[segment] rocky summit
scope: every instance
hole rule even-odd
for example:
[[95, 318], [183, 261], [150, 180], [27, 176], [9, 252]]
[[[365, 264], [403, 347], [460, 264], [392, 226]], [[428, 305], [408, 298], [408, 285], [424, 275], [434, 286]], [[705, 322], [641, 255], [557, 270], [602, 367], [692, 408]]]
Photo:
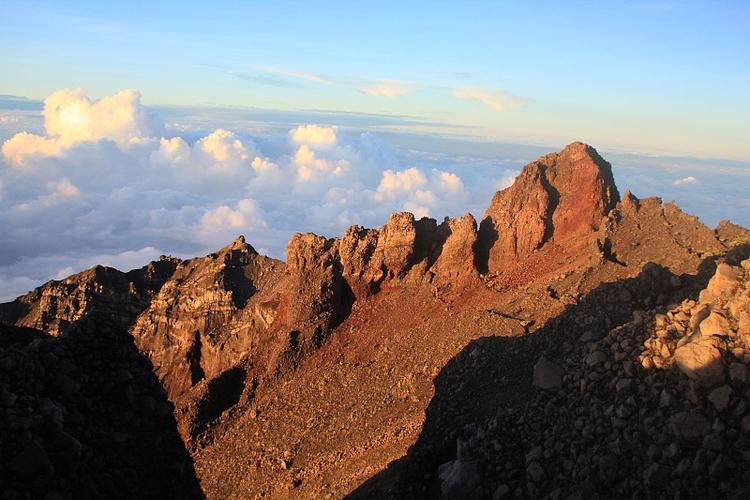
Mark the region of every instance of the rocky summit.
[[0, 495], [4, 498], [176, 497], [181, 498], [747, 498], [750, 472], [750, 232], [725, 220], [712, 230], [673, 204], [617, 191], [610, 164], [589, 145], [575, 143], [526, 165], [512, 186], [496, 194], [479, 222], [470, 214], [442, 221], [397, 212], [378, 230], [352, 226], [339, 239], [299, 233], [288, 242], [286, 262], [262, 256], [242, 237], [208, 256], [185, 260], [166, 256], [130, 273], [99, 266], [59, 281], [52, 281], [0, 308]]

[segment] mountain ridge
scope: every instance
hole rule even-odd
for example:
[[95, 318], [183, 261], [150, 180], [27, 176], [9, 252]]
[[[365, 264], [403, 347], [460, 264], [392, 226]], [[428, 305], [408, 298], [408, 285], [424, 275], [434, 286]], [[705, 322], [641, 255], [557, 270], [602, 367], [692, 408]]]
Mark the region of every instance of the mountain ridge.
[[[52, 281], [10, 303], [0, 305], [0, 320], [13, 328], [30, 328], [63, 339], [80, 324], [103, 323], [127, 332], [138, 352], [150, 365], [174, 411], [176, 428], [192, 458], [204, 494], [216, 498], [241, 491], [286, 496], [294, 488], [300, 496], [347, 493], [400, 455], [416, 438], [430, 395], [429, 380], [468, 344], [482, 336], [524, 337], [538, 332], [605, 283], [611, 283], [628, 314], [636, 306], [650, 308], [697, 285], [711, 273], [705, 266], [750, 239], [747, 229], [724, 222], [713, 231], [672, 204], [664, 204], [657, 198], [638, 199], [629, 192], [620, 197], [609, 164], [589, 145], [574, 143], [527, 165], [512, 186], [495, 194], [479, 225], [471, 214], [441, 222], [397, 212], [378, 230], [352, 226], [339, 238], [297, 233], [288, 242], [286, 263], [260, 255], [241, 237], [215, 253], [187, 260], [167, 257], [127, 273], [99, 266], [59, 281]], [[655, 281], [646, 288], [649, 305], [627, 286], [620, 290], [615, 283], [640, 277]], [[345, 441], [353, 461], [333, 459]], [[350, 415], [351, 436], [336, 422], [344, 414]], [[597, 314], [596, 323], [607, 329], [617, 325]], [[376, 437], [394, 427], [400, 431], [389, 440]], [[653, 275], [643, 270], [656, 263], [666, 271]], [[494, 395], [481, 388], [489, 400], [498, 402], [503, 390]], [[252, 467], [241, 457], [257, 457]], [[335, 375], [336, 383], [319, 385]], [[282, 420], [297, 422], [289, 428]]]

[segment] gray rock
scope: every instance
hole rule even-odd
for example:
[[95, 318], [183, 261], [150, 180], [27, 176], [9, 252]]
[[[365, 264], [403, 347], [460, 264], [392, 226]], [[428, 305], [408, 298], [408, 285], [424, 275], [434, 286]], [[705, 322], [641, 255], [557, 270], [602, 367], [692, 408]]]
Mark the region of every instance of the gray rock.
[[741, 431], [747, 434], [750, 434], [750, 415], [747, 415], [742, 418], [740, 425]]
[[535, 386], [542, 389], [551, 390], [559, 389], [562, 385], [562, 367], [542, 356], [534, 366], [533, 373], [533, 382]]
[[593, 351], [586, 359], [586, 363], [589, 368], [593, 368], [603, 363], [607, 360], [607, 356], [604, 352], [600, 351]]
[[545, 474], [544, 475], [544, 470], [538, 462], [532, 462], [527, 466], [526, 471], [527, 475], [533, 482], [537, 483], [541, 482], [544, 478]]
[[692, 439], [704, 436], [710, 431], [710, 424], [706, 417], [699, 413], [695, 412], [690, 412], [682, 411], [669, 418], [669, 427], [672, 434], [681, 439]]
[[441, 484], [441, 497], [446, 499], [467, 500], [480, 497], [482, 493], [481, 486], [481, 479], [477, 464], [473, 462], [466, 462], [458, 460], [454, 460], [441, 465], [438, 470], [438, 474]]
[[43, 446], [35, 441], [30, 441], [22, 451], [11, 460], [10, 465], [10, 469], [17, 474], [24, 476], [29, 476], [42, 471], [49, 469], [50, 465], [49, 457]]
[[511, 491], [508, 485], [504, 484], [500, 484], [492, 495], [492, 500], [501, 500], [508, 497]]
[[720, 434], [716, 433], [709, 434], [703, 439], [702, 446], [704, 449], [712, 451], [719, 451], [723, 449], [724, 445], [723, 440]]
[[728, 406], [731, 398], [732, 390], [730, 386], [726, 385], [723, 385], [719, 387], [714, 389], [709, 393], [708, 398], [714, 407], [718, 412], [723, 412]]
[[732, 362], [729, 367], [729, 375], [731, 380], [736, 383], [743, 384], [747, 384], [750, 379], [750, 374], [747, 367], [742, 363], [736, 362]]

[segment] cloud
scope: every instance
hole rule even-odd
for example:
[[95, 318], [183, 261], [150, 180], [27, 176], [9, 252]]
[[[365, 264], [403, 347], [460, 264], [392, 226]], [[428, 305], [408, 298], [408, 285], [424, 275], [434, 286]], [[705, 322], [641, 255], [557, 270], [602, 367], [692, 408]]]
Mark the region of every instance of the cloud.
[[167, 136], [153, 110], [141, 106], [139, 94], [130, 91], [95, 101], [76, 91], [65, 91], [48, 97], [42, 129], [42, 116], [8, 125], [12, 138], [4, 144], [0, 164], [0, 226], [6, 231], [0, 239], [0, 297], [23, 292], [49, 279], [84, 269], [97, 263], [112, 263], [118, 267], [141, 265], [163, 252], [185, 257], [206, 254], [229, 243], [238, 233], [244, 233], [255, 247], [282, 259], [288, 238], [296, 231], [310, 231], [332, 236], [340, 234], [352, 223], [375, 228], [386, 222], [392, 211], [409, 210], [420, 216], [433, 215], [439, 217], [464, 213], [477, 191], [488, 189], [489, 182], [478, 182], [443, 165], [445, 157], [402, 165], [399, 154], [372, 133], [349, 133], [313, 122], [298, 126], [268, 127], [251, 135], [245, 124], [229, 129], [238, 123], [230, 113], [218, 123], [210, 112], [198, 113], [170, 128]]
[[324, 127], [313, 124], [308, 124], [296, 128], [290, 131], [290, 137], [295, 144], [312, 146], [322, 148], [327, 148], [333, 146], [337, 143], [336, 127]]
[[320, 75], [299, 71], [287, 68], [263, 66], [255, 66], [256, 69], [264, 73], [275, 74], [294, 78], [316, 83], [329, 84], [333, 83], [331, 80]]
[[455, 174], [448, 172], [442, 172], [435, 170], [438, 178], [438, 182], [441, 190], [452, 193], [462, 192], [464, 189], [464, 185], [460, 177]]
[[395, 171], [388, 169], [383, 172], [381, 180], [376, 191], [375, 198], [377, 201], [394, 200], [405, 193], [409, 193], [426, 184], [427, 180], [423, 173], [415, 167], [399, 171]]
[[268, 158], [260, 157], [255, 157], [251, 164], [251, 166], [257, 173], [261, 174], [265, 174], [274, 173], [279, 171], [279, 166]]
[[63, 143], [59, 140], [48, 138], [25, 132], [20, 132], [4, 143], [2, 147], [2, 153], [9, 162], [11, 166], [22, 167], [26, 162], [29, 157], [40, 156], [57, 156], [63, 151], [64, 147]]
[[162, 132], [163, 126], [159, 119], [142, 106], [140, 93], [133, 90], [125, 90], [113, 95], [94, 101], [90, 100], [82, 90], [65, 89], [55, 92], [45, 99], [43, 116], [46, 136], [41, 136], [24, 132], [17, 134], [3, 144], [2, 150], [3, 154], [12, 166], [23, 166], [27, 158], [38, 156], [58, 156], [71, 147], [80, 143], [104, 140], [110, 140], [122, 147], [137, 144]]
[[383, 172], [380, 182], [372, 198], [378, 203], [388, 203], [392, 205], [399, 206], [401, 210], [410, 211], [418, 217], [429, 216], [436, 208], [460, 211], [459, 207], [465, 200], [464, 184], [460, 177], [454, 173], [433, 169], [430, 180], [419, 168], [413, 167], [407, 169], [396, 171], [388, 169]]
[[516, 178], [521, 172], [517, 170], [511, 171], [506, 169], [506, 175], [495, 181], [494, 188], [497, 192], [505, 189], [511, 186], [514, 182]]
[[251, 199], [241, 199], [236, 204], [234, 209], [224, 205], [218, 207], [205, 213], [201, 219], [202, 226], [211, 230], [228, 228], [237, 229], [247, 229], [267, 226], [255, 201]]
[[521, 107], [526, 104], [525, 100], [507, 93], [503, 91], [476, 87], [462, 87], [454, 90], [454, 96], [460, 99], [474, 100], [483, 103], [495, 112], [502, 112], [511, 109], [515, 109]]
[[153, 165], [173, 168], [171, 174], [175, 176], [175, 182], [183, 184], [199, 180], [207, 187], [224, 185], [228, 183], [247, 182], [253, 173], [252, 162], [256, 155], [256, 145], [249, 139], [242, 140], [233, 132], [220, 128], [199, 139], [191, 147], [182, 137], [160, 138], [158, 149], [150, 153], [149, 160]]
[[697, 178], [693, 176], [687, 176], [687, 177], [675, 180], [672, 184], [675, 186], [691, 186], [697, 184], [698, 182]]
[[411, 90], [411, 85], [403, 82], [393, 81], [383, 81], [368, 85], [360, 88], [361, 91], [372, 96], [385, 97], [389, 99], [392, 99], [399, 96], [407, 95]]
[[308, 145], [304, 144], [299, 147], [294, 156], [293, 162], [297, 169], [297, 177], [305, 182], [316, 177], [316, 174], [321, 174], [330, 173], [336, 176], [341, 176], [350, 166], [349, 161], [343, 160], [330, 161], [323, 159], [316, 158], [316, 154]]
[[234, 71], [227, 71], [228, 74], [247, 81], [275, 87], [288, 88], [300, 87], [297, 83], [284, 78], [280, 78], [276, 76], [260, 73], [246, 73]]
[[80, 192], [78, 188], [70, 182], [66, 177], [57, 181], [49, 181], [47, 185], [51, 192], [50, 196], [54, 199], [58, 200], [75, 199], [80, 197]]

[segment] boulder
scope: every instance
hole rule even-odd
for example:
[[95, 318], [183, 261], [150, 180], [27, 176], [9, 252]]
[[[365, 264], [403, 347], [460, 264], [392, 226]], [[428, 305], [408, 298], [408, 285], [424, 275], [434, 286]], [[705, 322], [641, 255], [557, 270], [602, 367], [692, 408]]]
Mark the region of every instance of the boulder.
[[724, 368], [721, 351], [716, 347], [717, 341], [713, 338], [700, 338], [679, 347], [675, 350], [674, 357], [675, 362], [682, 372], [690, 378], [698, 381], [705, 385], [710, 386], [720, 383], [724, 380]]
[[711, 427], [710, 423], [704, 415], [698, 412], [692, 411], [683, 411], [671, 416], [668, 423], [672, 434], [681, 439], [692, 439], [705, 436], [710, 431]]
[[708, 336], [716, 334], [726, 334], [731, 329], [729, 322], [724, 315], [713, 310], [699, 325], [699, 330], [702, 336]]
[[700, 293], [699, 298], [700, 302], [705, 303], [709, 303], [727, 299], [734, 293], [738, 286], [738, 281], [741, 276], [740, 269], [721, 262], [717, 267], [715, 274], [710, 280], [706, 288]]
[[481, 486], [481, 479], [478, 467], [475, 462], [467, 462], [460, 460], [454, 460], [441, 465], [438, 470], [438, 475], [440, 480], [441, 498], [447, 499], [464, 500], [468, 500], [481, 497], [482, 493]]
[[562, 385], [562, 367], [542, 356], [533, 367], [533, 382], [536, 387], [547, 390], [552, 390], [559, 389]]
[[35, 441], [31, 441], [10, 461], [10, 468], [13, 472], [22, 476], [31, 476], [37, 473], [46, 472], [51, 466], [48, 454], [42, 445]]
[[726, 385], [723, 385], [714, 389], [709, 393], [708, 398], [711, 403], [718, 412], [724, 411], [728, 406], [731, 398], [732, 390], [730, 386]]

